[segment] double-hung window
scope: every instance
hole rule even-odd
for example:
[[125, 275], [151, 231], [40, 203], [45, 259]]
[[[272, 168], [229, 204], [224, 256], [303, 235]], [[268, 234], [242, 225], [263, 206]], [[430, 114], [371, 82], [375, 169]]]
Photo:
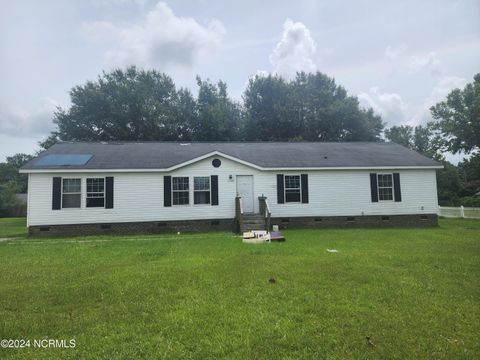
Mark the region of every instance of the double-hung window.
[[62, 184], [62, 208], [81, 208], [81, 179], [77, 178], [64, 178]]
[[189, 177], [172, 177], [172, 195], [173, 205], [189, 205]]
[[378, 197], [379, 201], [392, 201], [393, 199], [393, 175], [391, 174], [377, 174], [378, 192]]
[[87, 192], [86, 193], [86, 207], [105, 207], [105, 178], [87, 178], [86, 181]]
[[301, 202], [301, 186], [300, 175], [285, 175], [284, 179], [285, 185], [285, 202]]
[[208, 176], [204, 177], [194, 177], [194, 204], [210, 204], [210, 178], [211, 177]]

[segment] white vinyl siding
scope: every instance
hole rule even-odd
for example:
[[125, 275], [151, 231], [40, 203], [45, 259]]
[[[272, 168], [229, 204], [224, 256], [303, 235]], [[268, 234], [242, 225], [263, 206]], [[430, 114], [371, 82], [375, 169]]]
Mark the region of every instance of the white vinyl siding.
[[[372, 204], [370, 190], [370, 173], [380, 171], [364, 170], [320, 170], [300, 171], [308, 175], [309, 183], [309, 204], [291, 203], [287, 206], [277, 203], [276, 174], [298, 175], [299, 171], [261, 171], [220, 156], [214, 156], [167, 173], [113, 173], [80, 174], [74, 176], [82, 179], [82, 189], [86, 188], [86, 178], [114, 176], [114, 209], [87, 208], [82, 194], [82, 207], [63, 210], [52, 210], [52, 176], [72, 177], [72, 173], [29, 174], [29, 225], [52, 225], [61, 224], [158, 221], [200, 219], [233, 219], [235, 215], [236, 175], [253, 175], [254, 189], [254, 211], [258, 212], [258, 196], [266, 195], [273, 217], [318, 216], [345, 216], [438, 213], [436, 189], [435, 169], [395, 170], [400, 173], [402, 197], [402, 202], [385, 201]], [[189, 177], [191, 183], [195, 177], [205, 177], [218, 174], [218, 188], [219, 206], [194, 205], [192, 190], [189, 205], [163, 207], [163, 175], [175, 177]], [[213, 168], [212, 163], [213, 158], [221, 158], [222, 163], [219, 168]]]

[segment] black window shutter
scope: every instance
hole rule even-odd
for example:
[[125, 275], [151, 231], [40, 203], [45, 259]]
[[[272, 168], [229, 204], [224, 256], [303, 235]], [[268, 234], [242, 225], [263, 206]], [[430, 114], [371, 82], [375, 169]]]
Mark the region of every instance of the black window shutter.
[[301, 197], [301, 202], [304, 203], [309, 203], [309, 198], [308, 179], [308, 174], [301, 174], [301, 192], [302, 190]]
[[284, 175], [282, 174], [277, 174], [277, 203], [279, 204], [283, 204], [284, 202]]
[[377, 181], [377, 174], [375, 173], [370, 173], [370, 177], [371, 195], [371, 201], [374, 202], [378, 202], [378, 198]]
[[395, 202], [400, 202], [402, 201], [401, 196], [400, 176], [400, 174], [398, 173], [393, 173], [394, 193]]
[[52, 210], [60, 210], [61, 208], [61, 186], [62, 178], [60, 177], [53, 177], [52, 198]]
[[164, 207], [170, 207], [171, 205], [171, 176], [164, 176]]
[[114, 202], [114, 178], [112, 177], [106, 177], [105, 182], [106, 182], [105, 187], [105, 208], [109, 209], [113, 208]]
[[216, 175], [212, 175], [211, 178], [211, 205], [218, 205], [218, 176]]

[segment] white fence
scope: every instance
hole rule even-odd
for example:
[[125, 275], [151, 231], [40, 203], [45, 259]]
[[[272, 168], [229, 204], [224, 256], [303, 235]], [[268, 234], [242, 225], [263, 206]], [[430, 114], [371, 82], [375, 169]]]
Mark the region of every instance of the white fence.
[[451, 218], [465, 218], [480, 219], [480, 208], [472, 207], [465, 207], [462, 206], [458, 207], [439, 207], [439, 215], [444, 217]]

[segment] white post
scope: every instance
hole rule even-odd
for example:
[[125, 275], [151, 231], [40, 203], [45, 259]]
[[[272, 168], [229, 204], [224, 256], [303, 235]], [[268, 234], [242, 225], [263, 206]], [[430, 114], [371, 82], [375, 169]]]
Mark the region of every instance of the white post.
[[464, 218], [465, 216], [464, 211], [464, 207], [462, 204], [460, 207], [460, 214], [461, 218]]

